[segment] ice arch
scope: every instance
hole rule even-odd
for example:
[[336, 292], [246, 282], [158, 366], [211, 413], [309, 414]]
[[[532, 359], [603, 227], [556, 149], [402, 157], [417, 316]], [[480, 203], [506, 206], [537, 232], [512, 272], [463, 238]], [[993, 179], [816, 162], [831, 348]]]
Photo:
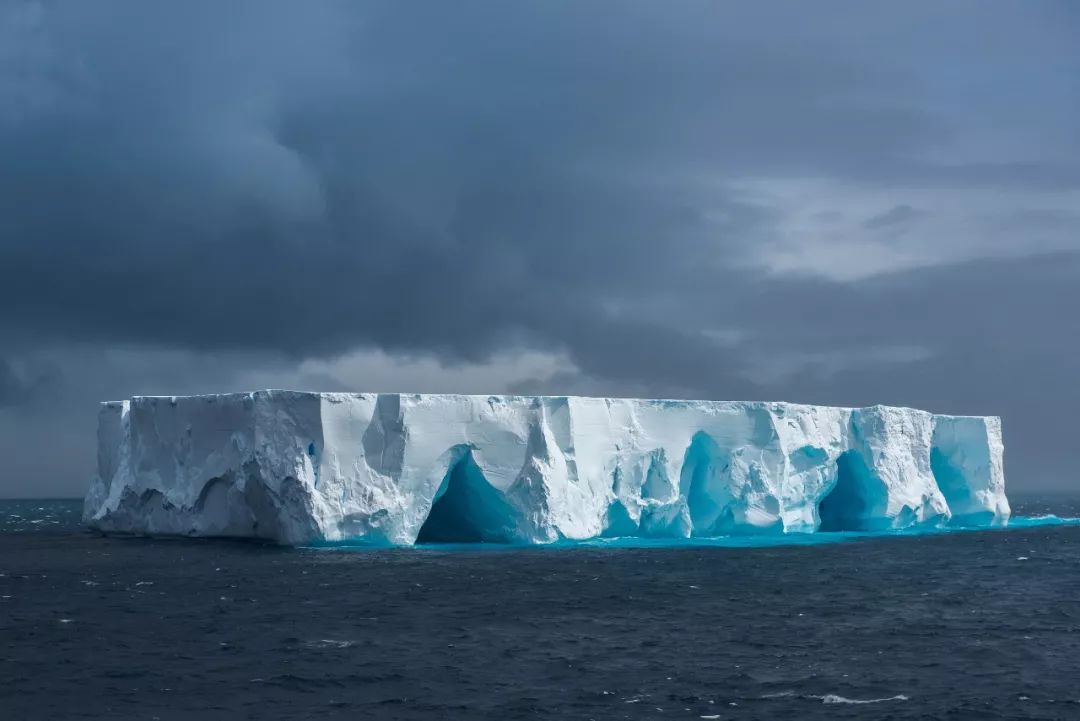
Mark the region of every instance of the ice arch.
[[416, 538], [416, 543], [509, 543], [517, 540], [517, 512], [500, 491], [488, 482], [469, 451], [449, 469], [434, 497], [431, 509]]
[[820, 523], [819, 530], [829, 532], [874, 530], [888, 523], [884, 512], [888, 499], [887, 487], [872, 471], [858, 452], [849, 450], [839, 456], [836, 463], [836, 480], [832, 488], [820, 502], [818, 508]]

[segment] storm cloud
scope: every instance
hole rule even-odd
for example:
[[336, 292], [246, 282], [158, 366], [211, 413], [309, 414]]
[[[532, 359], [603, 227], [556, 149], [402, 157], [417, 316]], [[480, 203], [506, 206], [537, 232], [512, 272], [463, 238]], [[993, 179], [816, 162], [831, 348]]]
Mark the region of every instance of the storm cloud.
[[[855, 2], [678, 3], [98, 2], [0, 2], [0, 448], [17, 461], [0, 478], [0, 491], [20, 495], [78, 495], [92, 469], [94, 403], [107, 397], [246, 389], [268, 385], [326, 389], [568, 393], [780, 399], [838, 404], [896, 403], [955, 413], [995, 413], [1004, 416], [1010, 480], [1021, 489], [1075, 485], [1066, 429], [1080, 393], [1072, 377], [1080, 340], [1074, 309], [1080, 306], [1080, 59], [1080, 14], [1068, 3], [910, 3], [887, 8]], [[15, 451], [29, 446], [55, 449], [46, 464]]]

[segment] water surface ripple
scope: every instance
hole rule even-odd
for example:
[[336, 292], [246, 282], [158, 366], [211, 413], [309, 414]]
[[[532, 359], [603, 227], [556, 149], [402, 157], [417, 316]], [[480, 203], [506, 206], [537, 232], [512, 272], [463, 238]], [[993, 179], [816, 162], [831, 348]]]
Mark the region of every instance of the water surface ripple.
[[[1011, 530], [849, 538], [842, 543], [761, 547], [718, 546], [340, 550], [288, 549], [238, 542], [100, 538], [77, 528], [78, 507], [64, 501], [0, 503], [0, 708], [5, 718], [234, 719], [359, 718], [370, 719], [1080, 719], [1080, 526], [1017, 523]], [[1023, 515], [1080, 516], [1080, 502], [1068, 499], [1034, 499], [1016, 506]]]

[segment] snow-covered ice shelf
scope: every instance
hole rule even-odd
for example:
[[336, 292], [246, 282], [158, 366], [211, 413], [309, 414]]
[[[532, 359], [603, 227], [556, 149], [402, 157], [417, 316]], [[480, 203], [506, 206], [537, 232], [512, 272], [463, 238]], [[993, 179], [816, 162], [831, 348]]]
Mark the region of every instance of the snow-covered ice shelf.
[[869, 531], [960, 523], [966, 526], [1003, 524], [1011, 513], [1004, 489], [1000, 419], [996, 417], [943, 416], [913, 409], [878, 406], [854, 409], [780, 403], [511, 396], [315, 393], [270, 390], [251, 393], [181, 397], [140, 397], [101, 405], [98, 433], [98, 470], [85, 501], [85, 521], [95, 529], [119, 532], [263, 538], [287, 544], [345, 541], [398, 544], [441, 542], [543, 543], [617, 536], [680, 538], [824, 531]]

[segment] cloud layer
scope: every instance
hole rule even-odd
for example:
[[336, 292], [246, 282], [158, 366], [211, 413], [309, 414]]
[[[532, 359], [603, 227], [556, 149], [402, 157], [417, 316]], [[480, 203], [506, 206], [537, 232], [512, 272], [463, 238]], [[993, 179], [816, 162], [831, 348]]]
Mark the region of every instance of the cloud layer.
[[0, 354], [0, 449], [60, 444], [53, 468], [21, 462], [0, 487], [19, 494], [78, 494], [90, 469], [94, 402], [102, 397], [285, 385], [325, 388], [548, 392], [774, 398], [843, 404], [884, 402], [1005, 417], [1011, 479], [1030, 487], [1073, 484], [1064, 429], [1080, 395], [1070, 373], [1080, 342], [1071, 308], [1080, 307], [1080, 88], [1080, 15], [1067, 3], [910, 3], [888, 9], [857, 3], [628, 3], [303, 3], [6, 2], [0, 8], [0, 326], [7, 350]]

